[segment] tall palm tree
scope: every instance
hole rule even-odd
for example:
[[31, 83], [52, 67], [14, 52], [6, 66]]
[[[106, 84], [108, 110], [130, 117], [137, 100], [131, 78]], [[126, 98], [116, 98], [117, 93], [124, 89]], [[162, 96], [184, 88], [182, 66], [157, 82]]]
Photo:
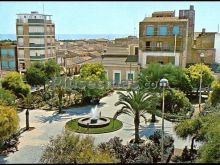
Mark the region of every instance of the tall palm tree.
[[125, 94], [121, 92], [118, 92], [119, 96], [119, 101], [115, 103], [115, 106], [122, 105], [122, 108], [116, 112], [113, 118], [116, 119], [119, 115], [124, 114], [126, 114], [131, 116], [134, 118], [135, 132], [135, 143], [139, 143], [140, 138], [139, 137], [139, 133], [140, 117], [143, 117], [146, 123], [147, 121], [145, 115], [151, 104], [151, 100], [149, 99], [153, 96], [145, 92], [145, 90], [141, 90], [139, 89], [135, 91], [133, 88], [128, 94]]

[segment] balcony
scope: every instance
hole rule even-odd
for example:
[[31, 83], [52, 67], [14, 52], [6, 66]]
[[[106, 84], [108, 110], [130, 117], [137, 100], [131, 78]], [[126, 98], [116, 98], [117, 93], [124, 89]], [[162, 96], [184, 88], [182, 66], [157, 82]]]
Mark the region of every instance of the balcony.
[[28, 19], [28, 23], [42, 23], [42, 24], [46, 21], [43, 19]]
[[38, 56], [30, 56], [31, 60], [41, 60], [42, 59], [46, 57], [44, 56], [46, 55], [42, 54]]
[[[155, 36], [162, 37], [172, 37], [170, 36], [174, 37], [176, 35], [172, 33], [174, 32], [169, 32], [165, 35], [160, 35], [158, 31], [153, 31], [155, 32], [151, 35], [149, 35], [145, 33], [143, 36], [146, 37], [151, 37]], [[177, 34], [177, 37], [182, 37], [183, 35], [183, 33], [181, 32]]]
[[45, 33], [43, 32], [29, 32], [29, 35], [45, 35]]
[[[148, 46], [144, 48], [144, 51], [159, 51], [163, 52], [161, 51], [166, 52], [174, 52], [174, 46], [160, 47], [153, 46], [155, 47], [151, 46]], [[181, 46], [176, 46], [176, 51], [179, 52], [177, 51], [182, 51], [183, 50]]]

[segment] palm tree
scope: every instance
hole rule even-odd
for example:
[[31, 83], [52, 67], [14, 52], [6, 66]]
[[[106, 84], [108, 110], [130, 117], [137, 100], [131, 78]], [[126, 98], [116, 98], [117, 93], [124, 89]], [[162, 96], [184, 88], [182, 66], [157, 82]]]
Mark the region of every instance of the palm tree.
[[60, 86], [57, 86], [55, 90], [55, 92], [56, 92], [58, 96], [59, 108], [59, 112], [57, 113], [62, 113], [62, 102], [63, 100], [62, 99], [64, 95], [65, 90], [64, 87]]
[[119, 115], [124, 114], [126, 114], [131, 116], [134, 118], [135, 132], [135, 143], [139, 143], [140, 138], [139, 137], [139, 133], [140, 117], [143, 117], [146, 123], [147, 121], [145, 115], [145, 114], [150, 106], [151, 104], [151, 100], [149, 99], [153, 96], [144, 91], [139, 89], [135, 91], [133, 88], [127, 95], [121, 92], [118, 92], [119, 96], [119, 101], [115, 103], [115, 106], [122, 105], [122, 108], [116, 112], [113, 118], [116, 119]]
[[29, 109], [30, 109], [33, 102], [33, 97], [31, 93], [28, 93], [27, 96], [25, 96], [21, 94], [22, 95], [26, 110], [26, 114], [25, 112], [26, 116], [26, 130], [29, 130]]

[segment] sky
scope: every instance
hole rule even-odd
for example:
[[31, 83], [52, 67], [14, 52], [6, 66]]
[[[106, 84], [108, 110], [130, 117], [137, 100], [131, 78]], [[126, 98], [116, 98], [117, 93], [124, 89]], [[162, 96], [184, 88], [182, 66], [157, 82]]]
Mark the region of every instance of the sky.
[[190, 5], [194, 5], [195, 13], [195, 31], [198, 32], [205, 28], [207, 32], [218, 32], [218, 24], [220, 24], [220, 2], [216, 1], [207, 2], [203, 1], [198, 2], [194, 1], [146, 1], [126, 1], [87, 1], [53, 1], [16, 1], [0, 1], [0, 34], [16, 34], [16, 14], [21, 13], [29, 13], [32, 11], [37, 11], [42, 14], [44, 5], [44, 13], [53, 15], [52, 19], [55, 24], [56, 30], [56, 34], [121, 34], [138, 35], [139, 26], [139, 22], [143, 20], [145, 16], [151, 16], [152, 12], [157, 11], [176, 11], [176, 15], [177, 17], [180, 9], [189, 9]]

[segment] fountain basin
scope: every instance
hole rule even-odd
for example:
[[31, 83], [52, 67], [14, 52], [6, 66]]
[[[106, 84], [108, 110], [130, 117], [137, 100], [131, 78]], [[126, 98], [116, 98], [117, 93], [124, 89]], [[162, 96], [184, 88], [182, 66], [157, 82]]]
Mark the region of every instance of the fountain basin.
[[110, 121], [110, 119], [106, 117], [101, 117], [98, 119], [93, 119], [90, 117], [83, 117], [85, 118], [80, 118], [78, 121], [78, 125], [82, 127], [91, 128], [97, 128], [104, 127], [108, 125], [109, 125]]

